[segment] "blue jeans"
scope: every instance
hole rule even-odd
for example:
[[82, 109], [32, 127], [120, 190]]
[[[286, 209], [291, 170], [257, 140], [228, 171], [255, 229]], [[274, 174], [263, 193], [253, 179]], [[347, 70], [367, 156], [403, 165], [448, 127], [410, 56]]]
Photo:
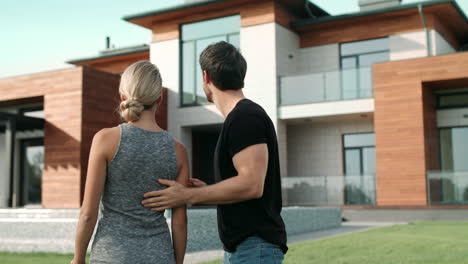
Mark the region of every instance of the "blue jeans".
[[284, 255], [279, 246], [268, 242], [257, 236], [253, 236], [248, 238], [238, 245], [236, 251], [232, 253], [226, 252], [224, 254], [223, 264], [282, 264], [284, 257]]

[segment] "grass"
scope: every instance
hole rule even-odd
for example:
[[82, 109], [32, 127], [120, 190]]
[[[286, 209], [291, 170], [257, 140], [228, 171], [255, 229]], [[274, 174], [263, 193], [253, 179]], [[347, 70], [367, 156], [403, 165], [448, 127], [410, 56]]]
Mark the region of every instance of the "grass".
[[69, 264], [73, 257], [73, 254], [62, 254], [40, 253], [14, 253], [0, 252], [0, 263], [3, 264]]
[[[468, 223], [458, 222], [418, 222], [405, 225], [401, 225], [376, 229], [317, 240], [292, 244], [286, 257], [284, 264], [318, 263], [323, 264], [440, 264], [468, 264]], [[69, 264], [73, 255], [65, 254], [28, 253], [0, 253], [0, 264]], [[206, 262], [203, 264], [219, 264], [219, 261]]]
[[[418, 222], [405, 225], [401, 225], [376, 229], [317, 240], [292, 244], [285, 258], [285, 264], [313, 263], [349, 264], [468, 264], [468, 223], [452, 222]], [[221, 260], [202, 263], [204, 264], [220, 264]]]

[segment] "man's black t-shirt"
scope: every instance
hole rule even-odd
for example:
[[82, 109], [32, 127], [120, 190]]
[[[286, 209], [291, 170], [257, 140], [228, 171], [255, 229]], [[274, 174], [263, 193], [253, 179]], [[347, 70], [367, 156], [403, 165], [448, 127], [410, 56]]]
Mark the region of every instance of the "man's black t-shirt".
[[216, 147], [214, 163], [215, 169], [215, 177], [217, 182], [233, 177], [238, 175], [232, 161], [234, 155], [249, 146], [265, 143], [268, 147], [268, 167], [264, 186], [263, 197], [237, 203], [218, 206], [218, 226], [220, 237], [226, 251], [234, 252], [239, 244], [249, 236], [258, 236], [269, 242], [280, 246], [283, 252], [287, 252], [285, 226], [280, 214], [282, 207], [281, 182], [277, 140], [274, 125], [262, 107], [246, 98], [237, 103], [235, 107], [228, 115], [225, 121]]

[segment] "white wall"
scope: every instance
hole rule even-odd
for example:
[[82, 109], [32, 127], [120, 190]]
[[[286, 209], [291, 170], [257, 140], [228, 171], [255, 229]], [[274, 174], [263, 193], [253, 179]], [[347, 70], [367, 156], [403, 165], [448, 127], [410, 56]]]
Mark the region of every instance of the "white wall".
[[[277, 24], [276, 27], [276, 64], [277, 76], [286, 76], [298, 73], [299, 62], [302, 58], [300, 50], [300, 37], [294, 32], [282, 26]], [[284, 178], [288, 173], [287, 155], [287, 125], [286, 121], [278, 120], [277, 127], [278, 145], [280, 161], [281, 174]], [[280, 89], [279, 85], [276, 89]]]
[[180, 107], [179, 74], [179, 39], [170, 40], [152, 43], [150, 47], [150, 60], [159, 67], [163, 82], [163, 86], [168, 88], [168, 132], [183, 143], [186, 146], [190, 161], [192, 156], [191, 141], [191, 131], [189, 127], [198, 125], [217, 124], [222, 122], [222, 117], [214, 105], [191, 107]]
[[277, 112], [278, 98], [277, 93], [276, 42], [277, 23], [268, 23], [259, 25], [245, 27], [241, 27], [240, 34], [241, 51], [248, 64], [244, 92], [246, 96], [262, 106], [275, 124], [277, 123]]
[[[418, 31], [414, 32], [399, 34], [390, 36], [390, 61], [424, 57], [428, 56], [427, 49], [427, 37], [425, 31]], [[432, 48], [432, 54], [433, 56], [446, 54], [455, 52], [455, 49], [435, 30], [430, 30], [430, 36]]]
[[358, 117], [338, 119], [331, 118], [322, 120], [317, 122], [312, 121], [299, 124], [288, 124], [288, 177], [303, 176], [339, 176], [343, 175], [343, 168], [342, 135], [352, 133], [373, 132], [374, 130], [372, 117], [369, 115], [365, 118]]
[[314, 117], [331, 116], [352, 114], [359, 113], [365, 113], [374, 112], [374, 99], [359, 99], [355, 100], [348, 100], [329, 102], [325, 102], [310, 104], [291, 105], [285, 106], [281, 106], [279, 109], [279, 118], [284, 120], [288, 119], [292, 119]]
[[5, 134], [1, 132], [0, 137], [0, 189], [0, 208], [4, 207], [8, 207], [7, 206], [9, 191], [9, 185], [10, 185], [9, 181], [8, 172], [5, 171], [6, 167], [5, 160], [6, 156], [5, 149]]
[[389, 37], [390, 43], [390, 59], [391, 61], [423, 57], [427, 57], [426, 33], [423, 31], [418, 31], [416, 32], [412, 32], [394, 35]]
[[340, 60], [339, 43], [334, 43], [336, 44], [331, 44], [319, 46], [300, 49], [299, 55], [300, 57], [298, 69], [297, 73], [298, 75], [303, 74], [318, 73], [330, 71], [337, 71], [340, 67]]

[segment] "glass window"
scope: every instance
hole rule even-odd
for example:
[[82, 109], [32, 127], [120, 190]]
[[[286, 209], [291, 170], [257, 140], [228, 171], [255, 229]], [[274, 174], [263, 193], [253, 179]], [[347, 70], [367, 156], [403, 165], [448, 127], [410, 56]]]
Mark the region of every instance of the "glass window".
[[355, 57], [347, 57], [342, 59], [342, 69], [356, 68], [357, 66], [357, 58]]
[[459, 127], [455, 128], [445, 128], [441, 129], [440, 135], [441, 149], [441, 163], [442, 170], [452, 171], [457, 172], [464, 171], [468, 171], [468, 127]]
[[341, 83], [341, 88], [343, 99], [350, 99], [367, 98], [372, 97], [372, 65], [375, 63], [389, 61], [390, 57], [389, 48], [389, 42], [388, 38], [380, 38], [382, 39], [377, 39], [362, 41], [341, 44], [340, 48], [341, 54], [341, 64], [342, 72]]
[[188, 24], [181, 25], [182, 43], [182, 86], [181, 105], [199, 105], [208, 103], [203, 90], [203, 86], [202, 73], [198, 61], [200, 54], [207, 46], [220, 41], [226, 41], [238, 48], [240, 47], [240, 16], [236, 15]]
[[466, 93], [461, 93], [449, 94], [439, 95], [438, 98], [438, 107], [442, 108], [457, 107], [461, 107], [468, 106], [468, 92]]
[[345, 165], [346, 175], [360, 175], [361, 173], [361, 157], [360, 150], [358, 149], [348, 149], [350, 150], [345, 150], [345, 157], [346, 157], [345, 161]]
[[374, 133], [365, 133], [361, 134], [353, 134], [345, 135], [344, 138], [344, 144], [345, 148], [356, 147], [376, 146], [375, 145], [375, 137]]
[[375, 150], [375, 137], [373, 133], [366, 133], [364, 134], [354, 134], [344, 135], [344, 141], [345, 187], [345, 196], [346, 204], [358, 204], [362, 205], [375, 203], [375, 169], [376, 165]]
[[22, 142], [22, 151], [23, 155], [22, 160], [22, 171], [21, 175], [23, 197], [22, 198], [23, 204], [41, 204], [41, 191], [42, 175], [42, 171], [44, 167], [44, 148], [43, 143], [41, 139], [29, 139]]
[[387, 38], [381, 38], [379, 39], [374, 39], [362, 41], [345, 43], [341, 44], [341, 55], [343, 56], [361, 54], [366, 53], [370, 53], [382, 51], [388, 51], [389, 49], [389, 39]]
[[362, 67], [368, 66], [372, 66], [372, 64], [376, 63], [389, 61], [389, 53], [388, 51], [384, 51], [386, 52], [382, 52], [369, 54], [360, 55], [359, 58], [359, 66]]
[[227, 35], [233, 33], [238, 33], [240, 29], [240, 16], [231, 16], [219, 18], [198, 22], [187, 24], [181, 25], [182, 35], [182, 41], [192, 40], [196, 40], [210, 37], [220, 35]]

